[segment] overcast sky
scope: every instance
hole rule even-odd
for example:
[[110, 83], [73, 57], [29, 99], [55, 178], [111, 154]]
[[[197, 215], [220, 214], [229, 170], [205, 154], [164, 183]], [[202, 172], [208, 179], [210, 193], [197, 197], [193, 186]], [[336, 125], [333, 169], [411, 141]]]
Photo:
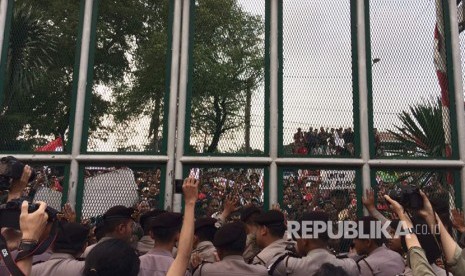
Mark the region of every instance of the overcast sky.
[[[284, 144], [292, 142], [292, 135], [299, 126], [306, 130], [310, 127], [353, 127], [353, 118], [350, 19], [350, 1], [330, 1], [308, 0], [283, 1], [284, 75], [283, 81], [284, 105]], [[385, 0], [383, 1], [371, 1], [370, 12], [371, 43], [372, 57], [382, 59], [373, 68], [373, 82], [374, 126], [381, 130], [392, 129], [393, 124], [399, 124], [397, 113], [408, 109], [408, 105], [421, 102], [425, 99], [440, 95], [433, 59], [435, 12], [435, 4], [433, 0]], [[246, 10], [264, 15], [263, 1], [239, 0]], [[263, 109], [255, 108], [254, 125], [263, 125]], [[253, 106], [263, 106], [263, 93], [258, 92]], [[464, 53], [463, 35], [461, 48]], [[257, 130], [253, 135], [264, 132]]]

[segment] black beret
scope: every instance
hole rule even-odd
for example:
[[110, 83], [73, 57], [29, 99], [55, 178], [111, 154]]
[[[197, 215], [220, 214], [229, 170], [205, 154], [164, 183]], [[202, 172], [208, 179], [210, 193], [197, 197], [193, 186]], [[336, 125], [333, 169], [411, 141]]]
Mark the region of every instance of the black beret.
[[182, 226], [183, 218], [182, 214], [178, 213], [171, 212], [167, 212], [159, 215], [155, 218], [153, 219], [151, 224], [151, 228], [173, 228], [180, 227]]
[[57, 238], [56, 236], [55, 245], [69, 245], [67, 246], [78, 244], [82, 244], [82, 245], [86, 242], [89, 232], [89, 228], [86, 227], [78, 223], [62, 222], [58, 227]]
[[230, 244], [234, 243], [238, 240], [243, 240], [244, 244], [245, 244], [247, 236], [244, 224], [241, 222], [236, 222], [232, 223], [229, 223], [218, 229], [214, 237], [213, 243], [215, 247], [226, 247]]
[[241, 210], [241, 221], [245, 222], [254, 214], [261, 214], [262, 210], [254, 206], [250, 206]]
[[216, 227], [215, 225], [217, 222], [217, 220], [213, 218], [208, 218], [202, 218], [196, 219], [195, 224], [195, 231], [203, 227]]
[[140, 225], [145, 229], [145, 228], [150, 227], [151, 221], [156, 217], [161, 214], [166, 213], [167, 211], [160, 209], [154, 209], [156, 210], [149, 211], [145, 213], [140, 216], [139, 221]]
[[285, 225], [285, 221], [284, 214], [281, 212], [277, 210], [271, 210], [266, 212], [262, 213], [255, 218], [255, 222], [260, 225], [266, 225], [264, 226], [271, 225], [277, 225], [275, 226]]
[[[303, 221], [322, 222], [326, 223], [329, 221], [329, 217], [327, 213], [322, 211], [310, 211], [312, 212], [307, 212], [303, 214], [301, 220], [300, 219], [301, 224]], [[317, 236], [321, 240], [327, 241], [329, 238], [328, 233], [322, 233]], [[300, 234], [303, 234], [301, 229], [299, 230]]]
[[106, 221], [114, 219], [125, 219], [125, 218], [129, 219], [133, 219], [133, 217], [135, 210], [134, 208], [130, 208], [123, 206], [119, 205], [111, 207], [108, 211], [107, 209], [106, 213], [103, 216], [103, 220]]

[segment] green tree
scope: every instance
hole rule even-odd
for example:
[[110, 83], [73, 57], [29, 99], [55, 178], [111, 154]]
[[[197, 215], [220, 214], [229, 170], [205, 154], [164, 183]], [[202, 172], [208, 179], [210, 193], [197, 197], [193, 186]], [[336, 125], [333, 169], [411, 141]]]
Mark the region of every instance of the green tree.
[[206, 142], [204, 146], [205, 152], [216, 152], [221, 139], [225, 134], [233, 132], [246, 126], [250, 129], [250, 108], [251, 93], [255, 90], [263, 78], [264, 57], [263, 52], [263, 21], [261, 17], [252, 15], [244, 11], [238, 4], [236, 0], [204, 0], [198, 2], [196, 9], [193, 57], [194, 66], [191, 123], [191, 132], [194, 139]]
[[[399, 126], [394, 126], [397, 131], [388, 131], [397, 141], [398, 147], [386, 151], [390, 156], [399, 157], [434, 158], [444, 158], [446, 145], [442, 117], [442, 105], [439, 99], [433, 99], [422, 103], [410, 105], [409, 112], [404, 111], [397, 116], [403, 125]], [[440, 183], [445, 183], [445, 172], [436, 170], [432, 170], [427, 172], [411, 172], [400, 174], [398, 181], [402, 181], [406, 179], [410, 179], [418, 183], [424, 184], [430, 181], [434, 177], [438, 179]]]
[[[58, 1], [48, 0], [38, 1], [16, 0], [15, 4], [8, 57], [8, 65], [4, 91], [5, 95], [0, 111], [0, 129], [2, 133], [0, 144], [0, 150], [31, 150], [37, 145], [45, 143], [43, 136], [53, 135], [65, 137], [69, 129], [71, 100], [73, 81], [73, 76], [79, 19], [79, 1]], [[130, 69], [130, 58], [126, 54], [143, 32], [143, 22], [140, 18], [147, 18], [145, 4], [139, 1], [124, 0], [117, 3], [110, 1], [100, 1], [100, 10], [105, 11], [99, 15], [98, 22], [94, 69], [94, 86], [100, 85], [109, 86], [120, 82]], [[90, 133], [102, 127], [102, 116], [110, 112], [112, 103], [97, 93], [93, 93], [90, 124]]]
[[[205, 147], [207, 152], [217, 151], [218, 143], [224, 134], [244, 127], [244, 110], [246, 105], [247, 93], [251, 94], [263, 78], [263, 47], [260, 47], [263, 41], [263, 23], [261, 18], [244, 12], [235, 0], [199, 0], [195, 4], [193, 63], [193, 90], [191, 106], [191, 135], [198, 140], [207, 141]], [[132, 71], [128, 74], [129, 81], [120, 85], [115, 91], [115, 113], [117, 121], [135, 120], [141, 116], [150, 116], [149, 138], [151, 142], [147, 150], [158, 151], [163, 119], [163, 101], [166, 89], [166, 76], [168, 29], [168, 3], [164, 2], [147, 8], [153, 16], [146, 19], [144, 40], [139, 40], [133, 56], [134, 62]], [[195, 144], [190, 149], [197, 148]]]

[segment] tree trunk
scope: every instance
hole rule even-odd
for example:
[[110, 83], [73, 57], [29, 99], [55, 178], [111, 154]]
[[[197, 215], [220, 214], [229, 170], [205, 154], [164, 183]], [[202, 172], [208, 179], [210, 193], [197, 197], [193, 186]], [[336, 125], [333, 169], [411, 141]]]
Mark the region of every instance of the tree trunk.
[[246, 89], [246, 97], [245, 116], [245, 152], [246, 154], [250, 153], [250, 139], [251, 119], [251, 100], [252, 94], [250, 89]]
[[[224, 104], [225, 100], [220, 104], [218, 97], [215, 97], [214, 101], [215, 121], [215, 129], [214, 131], [212, 140], [207, 150], [207, 153], [211, 153], [217, 150], [218, 145], [222, 134], [223, 132], [223, 127], [226, 120], [226, 116], [225, 112], [226, 112]], [[223, 109], [220, 107], [223, 106]]]
[[153, 141], [153, 147], [152, 147], [155, 152], [159, 152], [160, 151], [159, 144], [159, 133], [158, 135], [160, 125], [161, 105], [161, 96], [157, 95], [156, 99], [155, 100], [155, 107], [154, 116], [152, 119], [152, 123], [153, 129], [152, 127]]

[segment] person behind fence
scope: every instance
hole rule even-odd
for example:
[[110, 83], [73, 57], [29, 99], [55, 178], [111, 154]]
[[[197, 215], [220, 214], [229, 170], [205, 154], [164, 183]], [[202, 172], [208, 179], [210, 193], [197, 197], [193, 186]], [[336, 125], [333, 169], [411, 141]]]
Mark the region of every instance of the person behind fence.
[[77, 223], [72, 223], [62, 222], [59, 226], [57, 236], [53, 246], [53, 253], [48, 261], [42, 263], [36, 264], [32, 266], [32, 276], [45, 276], [52, 275], [56, 276], [79, 275], [83, 274], [84, 262], [76, 259], [83, 253], [87, 245], [87, 239], [89, 232], [88, 228]]
[[[401, 255], [383, 246], [383, 240], [380, 238], [371, 238], [363, 239], [357, 238], [353, 241], [357, 254], [362, 257], [357, 262], [362, 276], [375, 275], [381, 275], [389, 276], [401, 274], [405, 271], [405, 264]], [[358, 225], [358, 234], [362, 233], [367, 236], [371, 233], [374, 233], [371, 228], [377, 220], [376, 218], [366, 216], [360, 219]]]
[[[123, 206], [118, 205], [110, 208], [103, 216], [102, 223], [101, 225], [97, 226], [97, 228], [104, 236], [99, 240], [97, 244], [106, 240], [115, 238], [120, 239], [124, 241], [129, 243], [132, 237], [134, 221], [133, 218], [134, 213], [134, 209]], [[87, 247], [82, 256], [82, 258], [86, 258], [89, 253], [96, 245], [96, 244]]]
[[166, 212], [165, 210], [156, 209], [145, 213], [140, 216], [139, 221], [140, 224], [143, 230], [144, 234], [138, 242], [137, 245], [137, 251], [139, 255], [142, 255], [146, 253], [154, 247], [155, 243], [153, 239], [150, 234], [150, 227], [152, 222], [157, 216]]
[[[151, 233], [152, 237], [156, 242], [153, 249], [152, 249], [144, 255], [140, 257], [140, 267], [139, 276], [149, 276], [158, 275], [156, 276], [166, 275], [167, 271], [174, 260], [172, 252], [179, 238], [181, 227], [182, 227], [183, 217], [180, 213], [167, 212], [157, 216], [151, 223]], [[186, 276], [191, 274], [186, 271]]]
[[203, 263], [194, 271], [194, 276], [225, 275], [225, 274], [236, 275], [267, 275], [267, 270], [264, 266], [258, 265], [246, 264], [242, 256], [245, 249], [247, 235], [245, 229], [243, 222], [233, 222], [225, 225], [216, 232], [213, 243], [217, 249], [218, 255], [221, 261], [212, 263]]
[[[291, 256], [285, 256], [285, 258], [278, 258], [272, 265], [269, 270], [270, 275], [285, 276], [303, 276], [312, 275], [318, 271], [324, 263], [329, 263], [342, 268], [350, 275], [359, 275], [359, 271], [356, 263], [353, 259], [347, 258], [343, 258], [339, 259], [328, 250], [328, 245], [329, 237], [327, 233], [322, 233], [315, 237], [302, 235], [304, 230], [300, 226], [298, 233], [290, 233], [296, 242], [297, 248], [297, 253], [304, 257], [300, 258]], [[307, 224], [326, 223], [329, 221], [329, 217], [327, 213], [320, 211], [314, 211], [312, 212], [307, 212], [302, 215], [301, 219], [297, 221], [299, 225], [303, 225], [304, 220]]]
[[285, 222], [284, 214], [280, 211], [276, 210], [271, 210], [261, 214], [255, 218], [255, 221], [259, 226], [256, 233], [256, 237], [257, 245], [262, 249], [255, 257], [252, 264], [259, 264], [268, 267], [272, 264], [275, 259], [287, 252], [294, 252], [295, 245], [291, 242], [289, 242], [283, 238], [287, 228]]

